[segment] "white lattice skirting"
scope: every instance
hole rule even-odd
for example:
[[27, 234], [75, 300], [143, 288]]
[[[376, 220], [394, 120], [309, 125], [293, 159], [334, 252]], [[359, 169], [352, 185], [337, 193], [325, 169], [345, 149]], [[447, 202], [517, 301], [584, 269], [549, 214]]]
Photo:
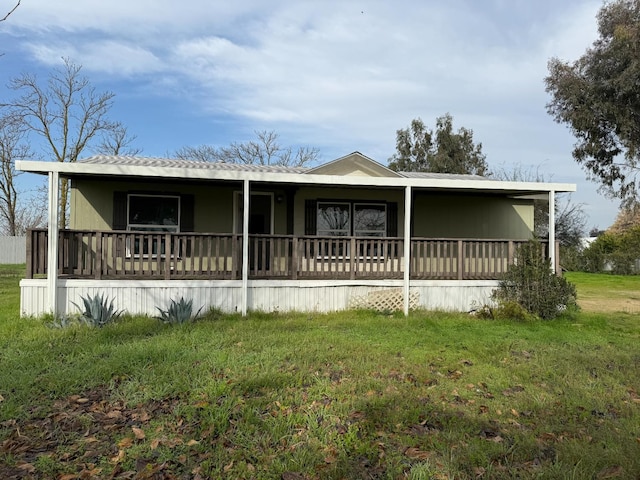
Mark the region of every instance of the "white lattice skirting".
[[[402, 288], [395, 288], [393, 289], [379, 290], [370, 292], [365, 295], [356, 296], [352, 296], [349, 301], [349, 308], [358, 309], [370, 309], [378, 311], [395, 311], [404, 309], [404, 297]], [[418, 308], [420, 295], [418, 291], [414, 290], [410, 290], [409, 299], [409, 308], [412, 310]]]

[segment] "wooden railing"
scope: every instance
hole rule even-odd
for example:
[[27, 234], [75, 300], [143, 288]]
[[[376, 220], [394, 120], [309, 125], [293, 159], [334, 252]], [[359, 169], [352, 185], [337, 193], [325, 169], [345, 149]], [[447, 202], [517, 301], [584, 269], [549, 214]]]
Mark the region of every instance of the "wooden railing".
[[[217, 279], [240, 279], [242, 274], [242, 236], [237, 234], [161, 233], [114, 231], [61, 230], [59, 234], [58, 257], [58, 273], [59, 277], [105, 279], [109, 278], [180, 279], [202, 278]], [[327, 237], [280, 235], [249, 235], [249, 278], [314, 279], [385, 279], [404, 278], [404, 241], [400, 238], [378, 237]], [[416, 279], [499, 279], [513, 260], [515, 249], [523, 241], [413, 238], [411, 242], [410, 277]], [[47, 229], [29, 230], [27, 237], [27, 278], [47, 275]]]

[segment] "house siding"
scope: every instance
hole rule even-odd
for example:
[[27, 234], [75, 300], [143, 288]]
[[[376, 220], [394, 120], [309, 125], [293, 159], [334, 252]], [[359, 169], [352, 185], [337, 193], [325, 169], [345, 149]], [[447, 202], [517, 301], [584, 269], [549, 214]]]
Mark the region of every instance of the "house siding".
[[525, 240], [531, 238], [534, 224], [534, 210], [533, 201], [500, 197], [492, 197], [468, 195], [418, 193], [414, 200], [413, 235], [417, 237], [442, 238], [512, 239], [517, 240]]
[[[236, 313], [242, 310], [242, 281], [174, 280], [170, 281], [120, 280], [92, 280], [60, 279], [57, 292], [59, 315], [68, 315], [79, 312], [76, 304], [82, 304], [82, 297], [100, 294], [114, 300], [114, 307], [132, 314], [157, 315], [157, 307], [164, 308], [173, 299], [182, 297], [193, 301], [193, 305], [206, 311], [210, 308], [216, 308], [228, 313]], [[279, 311], [331, 312], [352, 308], [353, 302], [373, 294], [377, 296], [397, 292], [403, 285], [401, 280], [357, 281], [323, 280], [319, 281], [254, 280], [248, 283], [248, 310], [272, 312]], [[411, 294], [415, 298], [414, 307], [431, 310], [468, 311], [478, 306], [491, 302], [491, 293], [498, 285], [498, 281], [488, 280], [446, 281], [424, 280], [411, 282]], [[21, 281], [21, 316], [37, 316], [48, 313], [47, 279], [26, 279]]]
[[[193, 185], [164, 183], [120, 182], [99, 182], [74, 179], [71, 191], [71, 208], [70, 227], [74, 229], [99, 230], [113, 230], [114, 192], [159, 193], [169, 193], [183, 195], [193, 195], [194, 205], [194, 231], [212, 233], [233, 233], [235, 192], [240, 192], [242, 187], [213, 184], [199, 184]], [[274, 234], [287, 234], [287, 196], [284, 191], [276, 189], [268, 191], [274, 194]], [[261, 192], [265, 190], [255, 188], [251, 192]], [[280, 197], [281, 202], [275, 200]]]

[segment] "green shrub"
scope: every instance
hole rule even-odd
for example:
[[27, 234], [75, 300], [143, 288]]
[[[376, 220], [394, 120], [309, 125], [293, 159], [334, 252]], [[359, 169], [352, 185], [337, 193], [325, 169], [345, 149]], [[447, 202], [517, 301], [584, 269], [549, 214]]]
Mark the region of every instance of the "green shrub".
[[[493, 293], [493, 299], [498, 304], [497, 311], [506, 317], [520, 320], [524, 319], [521, 310], [522, 309], [532, 315], [546, 320], [555, 318], [566, 309], [577, 309], [575, 286], [562, 277], [553, 273], [549, 259], [544, 255], [542, 245], [536, 241], [530, 241], [517, 249], [514, 262], [509, 268], [499, 286]], [[515, 305], [522, 307], [519, 310]]]
[[193, 300], [186, 301], [182, 296], [179, 301], [171, 300], [169, 307], [165, 310], [163, 310], [159, 307], [157, 307], [160, 313], [158, 319], [165, 323], [174, 324], [180, 324], [188, 322], [198, 317], [199, 314], [203, 307], [198, 310], [195, 315], [192, 315], [193, 311]]
[[72, 302], [77, 307], [81, 310], [81, 319], [88, 325], [96, 327], [102, 327], [118, 319], [122, 312], [123, 311], [116, 311], [113, 305], [113, 298], [111, 301], [103, 295], [95, 294], [92, 298], [89, 295], [81, 297], [84, 305], [84, 312], [82, 312], [82, 307]]

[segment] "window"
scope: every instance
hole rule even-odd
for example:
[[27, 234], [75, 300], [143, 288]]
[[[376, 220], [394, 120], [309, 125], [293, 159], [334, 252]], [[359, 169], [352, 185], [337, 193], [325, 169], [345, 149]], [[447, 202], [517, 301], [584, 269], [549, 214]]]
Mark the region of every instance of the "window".
[[[317, 202], [317, 225], [316, 232], [317, 236], [341, 237], [349, 236], [364, 237], [383, 237], [387, 235], [387, 204], [339, 202]], [[350, 255], [350, 244], [346, 241], [336, 239], [324, 241], [320, 248], [319, 256], [332, 257], [341, 257]], [[358, 257], [379, 257], [378, 247], [370, 242], [359, 242]]]
[[349, 203], [340, 203], [318, 202], [317, 217], [317, 235], [322, 236], [349, 236], [351, 232], [351, 226], [350, 215], [351, 207]]
[[382, 204], [354, 204], [354, 223], [353, 230], [355, 236], [378, 236], [382, 237], [386, 235], [387, 226], [386, 225], [387, 220], [386, 209], [386, 205]]
[[[128, 194], [127, 230], [134, 231], [157, 232], [179, 232], [180, 218], [180, 197], [174, 196]], [[165, 240], [164, 236], [150, 239], [135, 238], [132, 246], [130, 241], [127, 242], [127, 255], [142, 256], [164, 254], [166, 250]]]
[[333, 202], [318, 202], [317, 207], [317, 235], [322, 236], [363, 236], [367, 237], [372, 236], [385, 236], [387, 231], [387, 209], [385, 204], [361, 203]]
[[180, 197], [176, 196], [142, 195], [134, 194], [128, 194], [128, 214], [127, 230], [166, 232], [178, 232], [180, 223], [179, 213], [180, 211]]

